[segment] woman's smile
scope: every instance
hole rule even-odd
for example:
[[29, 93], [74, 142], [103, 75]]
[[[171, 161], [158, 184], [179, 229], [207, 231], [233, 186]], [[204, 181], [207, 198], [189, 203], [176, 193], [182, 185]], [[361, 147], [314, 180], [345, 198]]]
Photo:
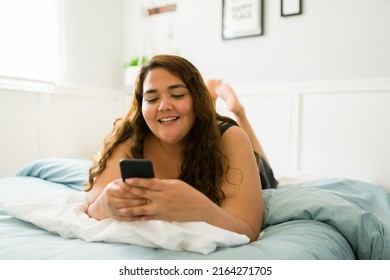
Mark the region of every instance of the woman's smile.
[[180, 118], [178, 117], [165, 117], [161, 118], [158, 120], [161, 124], [168, 125], [172, 124]]

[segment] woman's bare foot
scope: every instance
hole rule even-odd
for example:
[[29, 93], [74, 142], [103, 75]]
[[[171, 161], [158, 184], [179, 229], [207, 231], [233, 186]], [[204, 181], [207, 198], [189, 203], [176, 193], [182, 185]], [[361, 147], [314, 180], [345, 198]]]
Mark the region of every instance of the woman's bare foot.
[[229, 84], [220, 82], [215, 88], [215, 91], [218, 97], [225, 101], [229, 110], [236, 115], [237, 115], [241, 114], [243, 110], [243, 106], [240, 103], [234, 91]]
[[217, 95], [216, 88], [220, 85], [222, 81], [221, 80], [213, 79], [212, 80], [208, 80], [206, 83], [206, 85], [210, 93], [214, 100], [214, 101], [216, 100], [218, 96]]

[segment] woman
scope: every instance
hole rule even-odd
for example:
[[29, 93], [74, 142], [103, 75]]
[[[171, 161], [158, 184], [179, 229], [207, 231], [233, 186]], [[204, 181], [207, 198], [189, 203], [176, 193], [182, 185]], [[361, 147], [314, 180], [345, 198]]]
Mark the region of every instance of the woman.
[[[128, 113], [124, 118], [116, 122], [114, 128], [105, 140], [100, 158], [90, 170], [90, 182], [88, 215], [99, 220], [110, 217], [122, 221], [161, 220], [182, 222], [187, 221], [203, 221], [218, 227], [246, 235], [253, 241], [258, 238], [263, 218], [263, 206], [262, 193], [259, 175], [251, 143], [246, 133], [237, 126], [229, 128], [225, 133], [221, 134], [220, 125], [229, 119], [220, 116], [216, 113], [213, 100], [198, 70], [186, 59], [171, 55], [162, 55], [154, 57], [142, 67], [136, 82], [132, 103]], [[153, 161], [155, 179], [131, 178], [123, 182], [120, 178], [119, 161], [125, 158], [143, 158]]]

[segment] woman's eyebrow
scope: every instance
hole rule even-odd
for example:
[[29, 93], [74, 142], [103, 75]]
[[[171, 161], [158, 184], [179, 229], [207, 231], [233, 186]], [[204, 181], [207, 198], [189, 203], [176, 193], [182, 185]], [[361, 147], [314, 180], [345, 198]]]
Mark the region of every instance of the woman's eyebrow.
[[152, 94], [157, 92], [157, 90], [155, 89], [150, 89], [148, 90], [143, 93], [144, 95], [147, 94]]
[[[184, 84], [174, 84], [167, 87], [168, 90], [173, 90], [179, 88], [187, 89], [186, 85]], [[150, 89], [146, 90], [143, 94], [152, 94], [158, 92], [158, 90], [156, 89]]]
[[168, 86], [168, 89], [171, 90], [178, 88], [182, 88], [187, 89], [186, 85], [184, 84], [176, 84]]

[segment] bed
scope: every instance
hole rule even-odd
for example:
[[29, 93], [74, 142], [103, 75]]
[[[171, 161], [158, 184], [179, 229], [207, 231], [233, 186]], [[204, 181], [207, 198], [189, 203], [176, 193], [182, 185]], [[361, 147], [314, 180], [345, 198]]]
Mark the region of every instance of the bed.
[[[172, 234], [162, 235], [165, 228], [160, 225], [150, 230], [149, 240], [153, 243], [142, 245], [138, 238], [144, 238], [145, 232], [133, 233], [133, 240], [110, 239], [106, 236], [99, 239], [87, 239], [77, 232], [70, 234], [70, 229], [61, 220], [66, 220], [65, 216], [58, 216], [59, 209], [65, 209], [70, 207], [62, 197], [76, 198], [72, 203], [77, 206], [74, 211], [82, 213], [83, 183], [87, 177], [90, 160], [79, 158], [46, 158], [30, 162], [21, 168], [15, 176], [0, 178], [0, 260], [80, 260], [84, 259], [125, 260], [193, 260], [226, 260], [230, 259], [253, 260], [301, 260], [324, 259], [328, 260], [355, 259], [390, 259], [390, 194], [373, 183], [343, 178], [327, 178], [280, 185], [277, 189], [264, 190], [264, 220], [259, 240], [250, 243], [241, 236], [234, 236], [200, 224], [191, 224], [185, 236], [178, 232], [183, 225], [170, 229]], [[62, 232], [47, 228], [32, 217], [37, 210], [45, 211], [51, 215], [48, 219], [57, 215], [57, 225], [61, 224]], [[28, 210], [30, 215], [17, 213], [18, 209]], [[204, 242], [209, 242], [207, 250], [199, 249]], [[171, 247], [166, 245], [173, 240], [177, 243]], [[203, 235], [195, 230], [204, 227]], [[99, 222], [92, 219], [79, 223]], [[104, 225], [99, 234], [105, 230]], [[116, 235], [111, 232], [108, 236]]]

